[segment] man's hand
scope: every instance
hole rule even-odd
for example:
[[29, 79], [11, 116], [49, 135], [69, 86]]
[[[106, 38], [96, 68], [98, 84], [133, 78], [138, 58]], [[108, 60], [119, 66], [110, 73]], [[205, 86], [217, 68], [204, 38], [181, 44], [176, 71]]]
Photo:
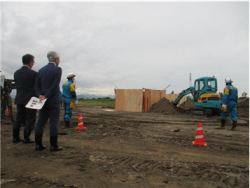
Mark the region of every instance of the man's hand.
[[41, 101], [45, 99], [47, 98], [43, 95], [39, 95], [40, 102]]

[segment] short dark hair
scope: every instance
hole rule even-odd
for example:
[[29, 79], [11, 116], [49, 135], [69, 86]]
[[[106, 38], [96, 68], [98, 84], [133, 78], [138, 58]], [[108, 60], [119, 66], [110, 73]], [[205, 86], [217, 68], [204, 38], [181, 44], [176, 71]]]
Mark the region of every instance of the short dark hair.
[[23, 56], [22, 59], [23, 64], [28, 64], [33, 61], [34, 61], [34, 56], [30, 54], [27, 54]]

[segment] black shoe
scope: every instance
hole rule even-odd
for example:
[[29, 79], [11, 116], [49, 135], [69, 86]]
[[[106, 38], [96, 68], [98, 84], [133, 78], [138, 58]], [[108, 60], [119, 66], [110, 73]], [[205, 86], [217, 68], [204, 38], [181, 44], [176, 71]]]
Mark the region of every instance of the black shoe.
[[58, 136], [50, 136], [50, 141], [51, 145], [50, 150], [51, 152], [55, 151], [59, 151], [62, 150], [62, 146], [58, 146], [57, 144]]
[[236, 120], [233, 120], [233, 124], [231, 129], [229, 130], [234, 130], [235, 131], [236, 130], [237, 122]]
[[62, 150], [63, 149], [62, 146], [51, 146], [50, 149], [51, 152], [58, 151]]
[[18, 143], [23, 141], [23, 139], [18, 138], [14, 138], [13, 141], [13, 143]]
[[35, 150], [36, 151], [41, 151], [45, 149], [46, 149], [46, 147], [42, 145], [36, 145]]
[[18, 143], [24, 140], [20, 139], [19, 135], [20, 131], [20, 129], [13, 129], [13, 143]]
[[24, 144], [33, 143], [36, 141], [34, 140], [33, 140], [29, 138], [31, 134], [31, 131], [33, 130], [27, 130], [25, 127], [24, 129], [24, 138], [23, 142]]
[[41, 151], [45, 149], [46, 147], [42, 145], [42, 136], [44, 135], [35, 135], [35, 143], [36, 141], [35, 151]]
[[25, 144], [31, 143], [35, 143], [35, 140], [29, 139], [24, 139], [23, 142]]
[[70, 124], [70, 121], [65, 121], [66, 125], [65, 124], [65, 128], [73, 128], [74, 126]]
[[65, 128], [73, 128], [75, 126], [72, 125], [68, 125], [70, 126], [65, 126]]

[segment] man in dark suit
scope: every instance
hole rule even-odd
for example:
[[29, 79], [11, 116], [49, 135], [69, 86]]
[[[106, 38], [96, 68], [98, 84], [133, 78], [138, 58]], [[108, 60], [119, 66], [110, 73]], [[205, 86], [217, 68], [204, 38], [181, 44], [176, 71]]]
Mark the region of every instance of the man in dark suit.
[[13, 131], [13, 143], [17, 143], [21, 141], [22, 141], [19, 136], [21, 126], [23, 125], [24, 127], [24, 138], [23, 143], [34, 143], [35, 141], [29, 138], [32, 130], [33, 130], [35, 124], [36, 116], [36, 110], [34, 109], [25, 108], [26, 105], [29, 101], [31, 97], [36, 96], [35, 93], [35, 89], [34, 87], [37, 74], [37, 72], [31, 69], [33, 66], [35, 62], [34, 60], [34, 56], [30, 54], [27, 54], [22, 57], [23, 66], [18, 70], [14, 73], [14, 80], [16, 84], [17, 90], [16, 96], [15, 99], [15, 103], [17, 106], [17, 115], [16, 120], [14, 124]]
[[60, 112], [60, 92], [59, 85], [61, 80], [62, 70], [59, 66], [60, 61], [60, 57], [59, 53], [54, 51], [50, 51], [47, 55], [49, 62], [46, 66], [42, 67], [39, 71], [36, 79], [35, 88], [36, 94], [39, 98], [41, 100], [47, 99], [41, 110], [40, 108], [38, 122], [35, 128], [35, 139], [36, 145], [35, 150], [37, 151], [46, 149], [42, 144], [43, 128], [49, 118], [50, 120], [50, 145], [51, 143], [50, 151], [57, 151], [62, 150], [62, 147], [57, 145], [58, 137], [58, 127]]

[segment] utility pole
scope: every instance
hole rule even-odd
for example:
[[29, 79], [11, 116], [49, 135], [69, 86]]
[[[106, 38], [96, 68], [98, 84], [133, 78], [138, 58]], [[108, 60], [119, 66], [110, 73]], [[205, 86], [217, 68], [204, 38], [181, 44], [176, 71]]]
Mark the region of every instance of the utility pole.
[[[193, 86], [192, 85], [192, 79], [191, 74], [190, 72], [189, 79], [189, 87]], [[188, 94], [187, 97], [188, 99], [191, 98], [191, 94]]]
[[190, 72], [189, 83], [189, 87], [193, 86], [192, 85], [192, 81], [191, 74]]

